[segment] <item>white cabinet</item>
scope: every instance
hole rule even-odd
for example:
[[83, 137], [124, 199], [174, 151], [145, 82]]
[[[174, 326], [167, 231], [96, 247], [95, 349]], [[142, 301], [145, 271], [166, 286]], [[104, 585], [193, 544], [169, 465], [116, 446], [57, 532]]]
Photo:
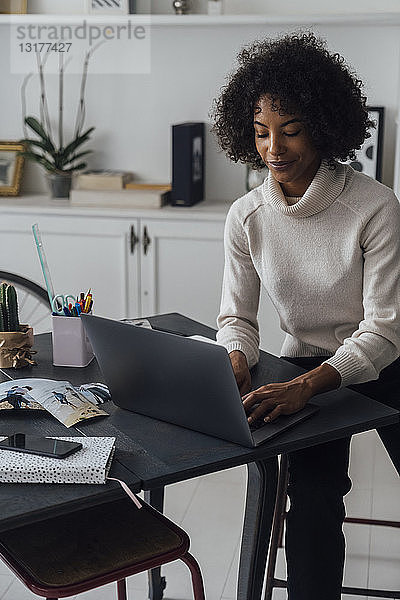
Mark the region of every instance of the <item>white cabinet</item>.
[[[169, 207], [158, 210], [87, 209], [58, 205], [44, 198], [33, 198], [0, 199], [0, 270], [10, 271], [34, 281], [43, 286], [44, 282], [31, 229], [32, 223], [38, 223], [56, 293], [77, 293], [91, 288], [94, 295], [94, 310], [97, 315], [119, 319], [140, 317], [170, 312], [179, 312], [215, 328], [219, 309], [224, 262], [223, 247], [224, 220], [229, 206], [225, 203], [205, 202], [195, 207], [183, 209]], [[261, 348], [278, 355], [283, 337], [276, 313], [264, 291], [261, 298], [259, 315]]]
[[143, 315], [171, 312], [179, 312], [214, 327], [219, 308], [224, 261], [223, 244], [224, 221], [176, 221], [152, 219], [142, 219], [141, 224], [142, 247], [141, 252], [141, 306]]
[[[207, 222], [195, 220], [185, 221], [177, 221], [154, 219], [140, 219], [141, 251], [140, 263], [141, 283], [140, 303], [142, 311], [142, 316], [170, 312], [179, 312], [214, 327], [220, 304], [224, 259], [223, 236], [224, 222], [220, 220]], [[266, 292], [262, 289], [258, 316], [260, 331], [260, 347], [278, 356], [283, 342], [284, 335], [279, 326], [279, 318]]]
[[44, 282], [31, 228], [33, 223], [38, 223], [53, 282], [55, 293], [76, 293], [92, 288], [95, 300], [94, 309], [96, 314], [114, 318], [137, 317], [158, 313], [179, 311], [214, 327], [219, 305], [223, 267], [223, 233], [225, 216], [228, 206], [223, 202], [209, 208], [203, 204], [199, 208], [185, 209], [166, 208], [161, 211], [86, 209], [52, 205], [46, 199], [32, 198], [30, 204], [26, 198], [13, 200], [14, 206], [3, 200], [0, 204], [0, 269], [21, 275], [44, 286]]
[[44, 286], [44, 281], [31, 229], [33, 223], [38, 222], [55, 292], [76, 294], [92, 288], [94, 295], [96, 313], [116, 318], [138, 314], [139, 310], [136, 290], [139, 279], [139, 257], [129, 252], [129, 226], [120, 219], [82, 218], [76, 216], [32, 214], [3, 215], [0, 222], [0, 268], [23, 276]]

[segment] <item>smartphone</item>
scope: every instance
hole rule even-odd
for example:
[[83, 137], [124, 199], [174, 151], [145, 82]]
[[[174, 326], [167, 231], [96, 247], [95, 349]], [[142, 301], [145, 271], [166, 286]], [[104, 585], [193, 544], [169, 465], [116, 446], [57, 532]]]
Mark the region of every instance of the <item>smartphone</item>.
[[15, 451], [62, 459], [74, 453], [82, 448], [82, 444], [77, 442], [73, 442], [42, 437], [37, 437], [20, 433], [15, 433], [0, 442], [0, 449]]

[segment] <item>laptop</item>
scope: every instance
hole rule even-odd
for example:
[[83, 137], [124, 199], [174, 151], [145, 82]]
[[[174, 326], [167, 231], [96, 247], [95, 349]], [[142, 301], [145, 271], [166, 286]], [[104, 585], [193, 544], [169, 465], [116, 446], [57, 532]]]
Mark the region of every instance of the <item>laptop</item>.
[[228, 354], [225, 347], [162, 331], [138, 327], [131, 324], [82, 313], [81, 318], [99, 364], [111, 393], [112, 401], [121, 408], [181, 426], [251, 448], [266, 442], [316, 413], [320, 407], [310, 404], [296, 414], [279, 416], [273, 423], [262, 423], [257, 429], [249, 426]]

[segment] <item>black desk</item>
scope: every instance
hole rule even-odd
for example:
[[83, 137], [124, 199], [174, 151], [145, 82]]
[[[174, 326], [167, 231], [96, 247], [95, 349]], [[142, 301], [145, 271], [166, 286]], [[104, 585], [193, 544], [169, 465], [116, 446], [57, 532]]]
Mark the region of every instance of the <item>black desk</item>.
[[[257, 600], [261, 595], [264, 570], [272, 521], [278, 471], [278, 455], [399, 421], [398, 412], [350, 390], [343, 389], [321, 395], [312, 400], [322, 407], [319, 414], [276, 439], [256, 449], [249, 449], [179, 427], [119, 409], [111, 404], [105, 406], [111, 417], [81, 424], [75, 428], [76, 435], [111, 435], [116, 437], [117, 450], [113, 473], [128, 482], [134, 491], [145, 489], [146, 500], [162, 511], [165, 485], [209, 473], [244, 464], [248, 465], [248, 487], [239, 572], [238, 600]], [[121, 493], [114, 485], [109, 483], [105, 486], [40, 486], [2, 485], [0, 496], [0, 530], [9, 529], [20, 523], [76, 509], [91, 503], [104, 502]], [[35, 344], [39, 366], [17, 371], [2, 371], [3, 378], [39, 377], [68, 380], [75, 384], [103, 379], [95, 362], [84, 369], [52, 367], [50, 335], [36, 337]], [[20, 430], [57, 435], [65, 434], [66, 429], [48, 414], [31, 416], [27, 413], [14, 415], [10, 412], [2, 418], [1, 435]], [[260, 362], [252, 371], [253, 382], [256, 386], [273, 381], [283, 381], [297, 376], [303, 370], [287, 362], [262, 352]], [[149, 318], [153, 326], [187, 335], [198, 334], [215, 337], [214, 330], [177, 314], [170, 314]], [[161, 600], [162, 592], [156, 572], [151, 585], [151, 600]], [[25, 501], [22, 494], [29, 491], [29, 496]]]

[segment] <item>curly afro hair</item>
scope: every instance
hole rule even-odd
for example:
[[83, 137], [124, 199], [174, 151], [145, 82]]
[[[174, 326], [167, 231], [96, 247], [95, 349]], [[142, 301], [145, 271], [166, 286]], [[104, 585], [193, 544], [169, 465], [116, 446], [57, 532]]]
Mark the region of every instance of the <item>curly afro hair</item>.
[[325, 41], [309, 32], [289, 34], [279, 38], [257, 41], [244, 48], [238, 56], [239, 67], [229, 78], [227, 85], [223, 87], [220, 96], [214, 102], [211, 116], [214, 122], [213, 130], [221, 147], [231, 160], [248, 164], [257, 170], [265, 166], [256, 149], [254, 137], [254, 108], [258, 100], [265, 95], [271, 96], [273, 109], [285, 114], [300, 114], [314, 146], [322, 158], [329, 161], [355, 159], [355, 152], [370, 135], [368, 129], [375, 126], [373, 121], [369, 120], [366, 105], [366, 99], [362, 94], [362, 82], [352, 73], [342, 57], [328, 52]]

